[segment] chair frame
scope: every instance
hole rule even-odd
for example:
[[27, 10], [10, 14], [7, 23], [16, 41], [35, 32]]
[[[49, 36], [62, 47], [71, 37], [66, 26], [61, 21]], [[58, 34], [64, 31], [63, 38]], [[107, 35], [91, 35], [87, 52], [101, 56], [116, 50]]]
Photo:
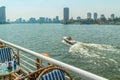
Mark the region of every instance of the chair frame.
[[68, 80], [72, 80], [72, 78], [68, 72], [64, 69], [56, 66], [52, 67], [50, 67], [43, 70], [39, 75], [37, 79], [37, 80], [41, 80], [39, 79], [45, 74], [54, 70], [61, 70], [64, 74], [65, 76], [66, 74], [65, 78], [67, 75]]
[[70, 73], [66, 72], [66, 70], [62, 68], [52, 65], [48, 65], [47, 67], [44, 67], [37, 70], [31, 73], [21, 77], [17, 78], [17, 80], [24, 80], [25, 78], [29, 78], [27, 79], [31, 80], [32, 77], [36, 77], [34, 76], [37, 75], [36, 79], [37, 78], [36, 80], [40, 80], [40, 77], [46, 73], [51, 71], [55, 69], [61, 70], [64, 74], [65, 73], [68, 79], [68, 80], [72, 80], [72, 77], [68, 74]]
[[53, 67], [53, 65], [49, 65], [49, 66], [41, 68], [31, 73], [27, 74], [24, 76], [18, 78], [17, 80], [24, 80], [25, 78], [29, 78], [29, 80], [32, 76], [40, 74], [42, 71], [48, 68]]

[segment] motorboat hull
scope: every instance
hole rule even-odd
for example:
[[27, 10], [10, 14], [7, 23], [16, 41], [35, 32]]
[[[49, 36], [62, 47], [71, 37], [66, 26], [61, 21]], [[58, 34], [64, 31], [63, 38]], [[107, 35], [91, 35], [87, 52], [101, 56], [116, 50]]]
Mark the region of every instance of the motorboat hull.
[[68, 44], [71, 45], [73, 45], [77, 43], [78, 42], [74, 40], [70, 37], [71, 38], [67, 37], [63, 37], [63, 41]]

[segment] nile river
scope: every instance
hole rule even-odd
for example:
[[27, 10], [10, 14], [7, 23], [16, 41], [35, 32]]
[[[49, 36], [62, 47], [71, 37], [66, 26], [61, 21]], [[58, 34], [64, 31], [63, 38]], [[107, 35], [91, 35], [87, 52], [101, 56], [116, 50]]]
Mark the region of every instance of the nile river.
[[[120, 26], [118, 25], [71, 25], [53, 24], [8, 24], [4, 25], [0, 25], [0, 38], [26, 48], [34, 51], [40, 53], [47, 53], [53, 58], [69, 64], [80, 68], [91, 72], [109, 79], [114, 80], [120, 80]], [[80, 42], [72, 46], [68, 46], [62, 43], [62, 40], [64, 36], [70, 36], [74, 39], [78, 41]]]

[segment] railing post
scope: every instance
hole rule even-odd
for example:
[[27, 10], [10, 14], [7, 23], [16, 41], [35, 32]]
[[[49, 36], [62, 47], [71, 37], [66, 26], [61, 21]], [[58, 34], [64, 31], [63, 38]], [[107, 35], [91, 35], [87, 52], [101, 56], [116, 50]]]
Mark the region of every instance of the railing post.
[[20, 52], [18, 48], [17, 50], [17, 59], [19, 67], [20, 65], [20, 53], [18, 52]]

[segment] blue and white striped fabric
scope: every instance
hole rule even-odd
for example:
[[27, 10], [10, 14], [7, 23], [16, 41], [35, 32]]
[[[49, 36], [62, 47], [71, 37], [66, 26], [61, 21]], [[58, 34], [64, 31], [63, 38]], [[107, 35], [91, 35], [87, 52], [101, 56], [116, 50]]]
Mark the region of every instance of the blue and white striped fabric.
[[62, 71], [60, 70], [54, 70], [51, 72], [47, 73], [42, 76], [40, 80], [65, 80], [65, 77]]
[[11, 61], [11, 52], [10, 48], [1, 48], [0, 51], [0, 62], [3, 63], [6, 61]]

